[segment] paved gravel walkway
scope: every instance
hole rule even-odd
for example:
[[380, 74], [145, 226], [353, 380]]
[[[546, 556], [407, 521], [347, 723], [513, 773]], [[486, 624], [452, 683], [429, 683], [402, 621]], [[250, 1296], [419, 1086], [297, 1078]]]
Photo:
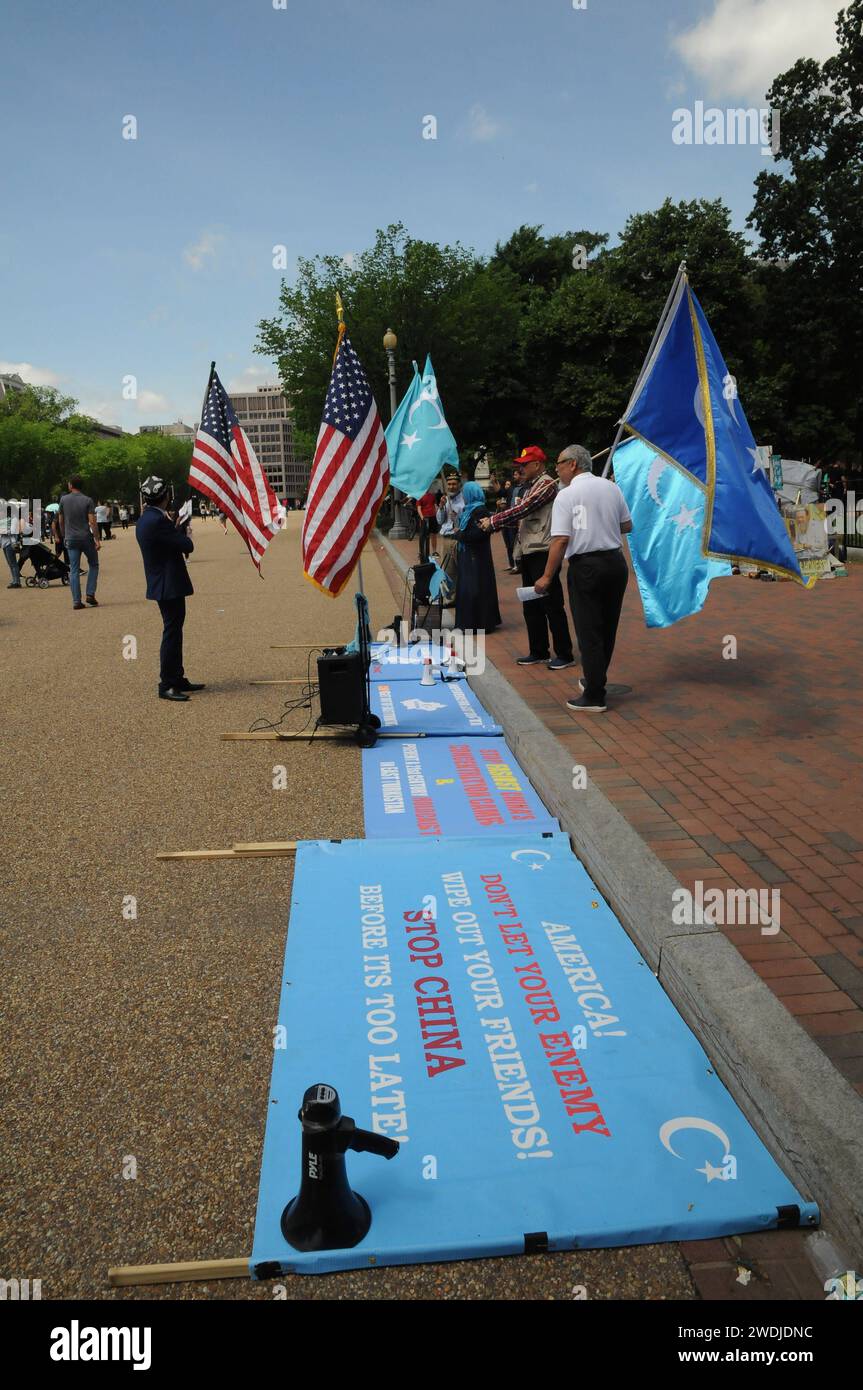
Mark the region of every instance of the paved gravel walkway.
[[[272, 1287], [245, 1280], [114, 1291], [106, 1284], [109, 1265], [242, 1256], [250, 1251], [280, 977], [292, 880], [291, 860], [160, 865], [159, 850], [225, 846], [236, 840], [363, 835], [358, 751], [353, 746], [220, 742], [220, 731], [247, 728], [258, 715], [275, 719], [291, 688], [250, 687], [249, 680], [306, 674], [306, 652], [269, 650], [270, 642], [343, 641], [353, 633], [353, 598], [327, 601], [299, 576], [299, 517], [292, 517], [289, 532], [275, 539], [259, 581], [238, 537], [212, 522], [196, 524], [186, 643], [186, 671], [209, 687], [183, 706], [156, 700], [159, 610], [145, 601], [139, 553], [131, 530], [103, 546], [98, 609], [73, 613], [68, 589], [0, 591], [0, 645], [4, 683], [4, 850], [0, 867], [4, 964], [1, 1164], [11, 1197], [0, 1216], [0, 1277], [41, 1278], [43, 1298], [273, 1298]], [[691, 1298], [695, 1294], [677, 1245], [286, 1279], [288, 1298], [572, 1298], [573, 1286], [585, 1286], [589, 1298]], [[390, 622], [395, 604], [378, 561], [368, 554], [365, 577], [374, 628]], [[288, 790], [272, 790], [273, 765], [288, 766]], [[137, 919], [123, 918], [126, 896], [137, 898]], [[137, 660], [123, 659], [128, 636], [137, 638]], [[122, 1177], [131, 1155], [137, 1163], [137, 1178]], [[301, 727], [306, 715], [294, 713], [284, 727]]]

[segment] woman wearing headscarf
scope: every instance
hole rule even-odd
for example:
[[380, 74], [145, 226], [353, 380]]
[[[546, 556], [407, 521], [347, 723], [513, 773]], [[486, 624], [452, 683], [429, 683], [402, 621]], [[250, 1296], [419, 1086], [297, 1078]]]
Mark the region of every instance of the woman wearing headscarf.
[[479, 526], [480, 520], [490, 514], [482, 488], [476, 482], [467, 482], [463, 488], [464, 508], [461, 515], [458, 536], [458, 583], [456, 601], [456, 627], [461, 630], [483, 630], [488, 633], [494, 631], [501, 623], [495, 575], [491, 551], [491, 535]]

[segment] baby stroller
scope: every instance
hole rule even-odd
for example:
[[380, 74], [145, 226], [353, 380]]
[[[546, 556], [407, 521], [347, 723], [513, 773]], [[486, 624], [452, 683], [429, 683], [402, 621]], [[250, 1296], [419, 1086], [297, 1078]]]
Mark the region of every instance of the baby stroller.
[[34, 573], [26, 577], [25, 582], [28, 587], [48, 587], [51, 581], [59, 579], [63, 585], [69, 585], [69, 566], [62, 556], [58, 557], [49, 547], [41, 543], [22, 547], [23, 553], [20, 561], [21, 569], [29, 558]]

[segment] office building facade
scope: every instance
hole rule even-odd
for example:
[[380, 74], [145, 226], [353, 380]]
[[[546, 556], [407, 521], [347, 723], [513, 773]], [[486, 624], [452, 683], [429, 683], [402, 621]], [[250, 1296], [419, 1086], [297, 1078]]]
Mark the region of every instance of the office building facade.
[[280, 386], [260, 386], [254, 392], [231, 394], [233, 408], [279, 500], [298, 502], [305, 498], [308, 488], [310, 461], [299, 459], [294, 439], [293, 424], [290, 406]]

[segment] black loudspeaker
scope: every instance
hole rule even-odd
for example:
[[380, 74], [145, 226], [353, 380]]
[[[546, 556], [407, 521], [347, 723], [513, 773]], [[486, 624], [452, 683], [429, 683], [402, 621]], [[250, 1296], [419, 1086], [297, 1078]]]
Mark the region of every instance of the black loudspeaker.
[[324, 724], [359, 725], [363, 720], [365, 705], [365, 676], [362, 657], [359, 652], [347, 653], [336, 653], [319, 657], [317, 663], [319, 693], [321, 712], [320, 722]]
[[318, 1084], [305, 1091], [299, 1116], [302, 1126], [302, 1162], [300, 1191], [282, 1212], [281, 1227], [285, 1239], [295, 1248], [302, 1251], [351, 1248], [361, 1241], [370, 1228], [372, 1218], [368, 1203], [350, 1188], [347, 1177], [345, 1155], [348, 1150], [371, 1153], [390, 1159], [399, 1152], [399, 1143], [378, 1133], [357, 1128], [352, 1118], [342, 1115], [337, 1090], [326, 1084]]

